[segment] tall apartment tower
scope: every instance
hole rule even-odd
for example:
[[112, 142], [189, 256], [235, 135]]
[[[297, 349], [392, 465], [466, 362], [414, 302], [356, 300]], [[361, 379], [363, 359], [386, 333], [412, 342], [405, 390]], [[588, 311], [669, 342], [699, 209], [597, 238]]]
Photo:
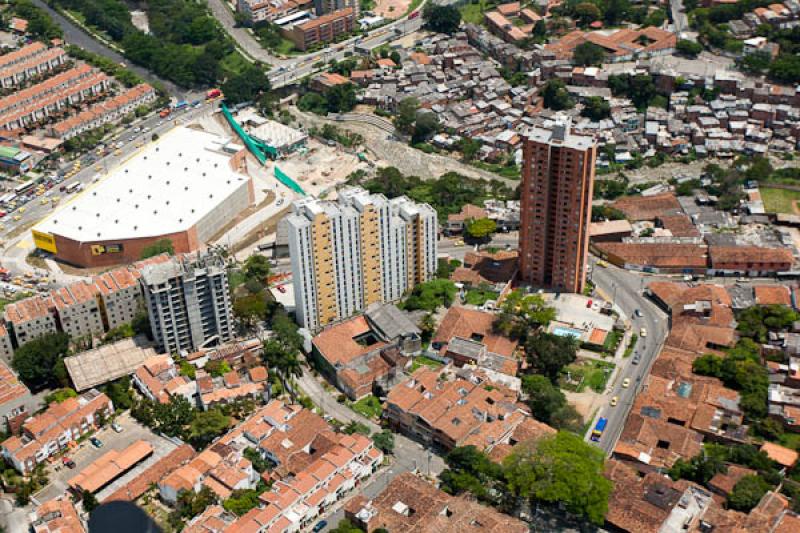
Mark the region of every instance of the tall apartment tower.
[[404, 197], [389, 200], [382, 195], [369, 193], [360, 187], [341, 190], [336, 203], [310, 198], [293, 203], [293, 213], [287, 217], [289, 247], [292, 267], [297, 319], [302, 326], [312, 331], [317, 331], [327, 325], [355, 314], [373, 303], [397, 300], [415, 285], [432, 279], [437, 266], [437, 213], [430, 205], [415, 203]]
[[596, 155], [596, 143], [592, 137], [571, 134], [569, 121], [561, 121], [549, 129], [537, 127], [529, 131], [524, 138], [519, 244], [520, 252], [520, 275], [522, 280], [535, 286], [576, 293], [582, 292], [585, 282], [585, 269], [588, 253], [588, 239]]
[[144, 266], [141, 272], [142, 291], [149, 317], [154, 338], [161, 352], [195, 351], [200, 348], [228, 341], [233, 337], [233, 323], [228, 281], [224, 260], [216, 254], [205, 254], [171, 259], [167, 262]]

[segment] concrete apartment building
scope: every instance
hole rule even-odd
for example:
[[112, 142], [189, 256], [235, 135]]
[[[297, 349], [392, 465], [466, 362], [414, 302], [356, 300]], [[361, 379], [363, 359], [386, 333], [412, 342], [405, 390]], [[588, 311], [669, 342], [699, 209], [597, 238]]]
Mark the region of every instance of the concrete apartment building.
[[235, 3], [237, 12], [245, 16], [249, 22], [253, 24], [265, 21], [273, 21], [279, 18], [304, 10], [310, 9], [313, 4], [312, 0], [239, 0]]
[[161, 352], [192, 352], [204, 346], [223, 343], [231, 339], [233, 334], [233, 323], [227, 276], [223, 258], [212, 254], [171, 258], [168, 262], [145, 266], [141, 271], [141, 280], [146, 309], [149, 315], [154, 338]]
[[50, 298], [37, 296], [7, 305], [4, 311], [6, 323], [9, 328], [12, 342], [15, 349], [21, 345], [45, 334], [57, 332], [56, 319], [50, 311], [52, 303]]
[[355, 0], [314, 0], [313, 4], [316, 14], [320, 16], [347, 8], [352, 8], [357, 16], [358, 14], [359, 6], [359, 2]]
[[374, 303], [396, 301], [409, 289], [432, 278], [436, 269], [437, 253], [437, 213], [430, 205], [414, 203], [404, 197], [389, 200], [381, 195], [373, 195], [360, 188], [349, 188], [340, 191], [337, 203], [310, 198], [295, 202], [292, 214], [287, 217], [289, 245], [292, 267], [297, 319], [300, 324], [311, 331], [317, 331], [330, 324], [353, 315]]
[[77, 282], [65, 287], [51, 291], [52, 311], [56, 319], [58, 329], [68, 334], [73, 338], [101, 336], [104, 332], [104, 325], [102, 315], [96, 294], [97, 290], [95, 285], [84, 282]]
[[317, 18], [296, 24], [282, 27], [281, 32], [283, 36], [292, 41], [298, 49], [304, 51], [317, 44], [329, 42], [341, 35], [352, 32], [356, 27], [356, 12], [353, 6], [327, 13]]
[[141, 288], [135, 276], [125, 268], [108, 272], [94, 278], [94, 284], [97, 289], [97, 299], [106, 330], [115, 328], [123, 324], [132, 322], [139, 308], [141, 295]]
[[13, 346], [12, 342], [11, 337], [8, 330], [4, 324], [0, 324], [0, 359], [10, 363], [13, 356]]
[[576, 293], [582, 292], [585, 282], [585, 267], [588, 254], [589, 228], [597, 147], [594, 138], [571, 134], [569, 121], [558, 121], [549, 129], [537, 127], [529, 130], [524, 140], [520, 224], [520, 276], [522, 280], [535, 286]]

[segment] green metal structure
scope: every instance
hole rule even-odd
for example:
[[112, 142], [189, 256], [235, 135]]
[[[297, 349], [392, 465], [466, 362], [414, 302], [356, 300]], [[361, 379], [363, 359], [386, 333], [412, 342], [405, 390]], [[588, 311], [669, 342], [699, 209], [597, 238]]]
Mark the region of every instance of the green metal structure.
[[[279, 156], [277, 149], [249, 135], [234, 118], [224, 102], [220, 106], [224, 116], [232, 128], [237, 134], [251, 153], [257, 158], [262, 165], [266, 164], [267, 158], [274, 160]], [[274, 174], [277, 179], [292, 190], [302, 195], [306, 194], [298, 184], [276, 166], [274, 168]]]

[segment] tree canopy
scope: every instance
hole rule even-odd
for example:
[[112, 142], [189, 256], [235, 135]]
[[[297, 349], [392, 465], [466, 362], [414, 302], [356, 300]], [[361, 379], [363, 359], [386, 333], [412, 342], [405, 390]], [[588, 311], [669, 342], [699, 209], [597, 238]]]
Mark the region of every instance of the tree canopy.
[[542, 94], [544, 106], [553, 110], [565, 110], [574, 107], [575, 102], [570, 96], [563, 81], [559, 79], [550, 79], [544, 86], [542, 90]]
[[769, 483], [759, 476], [755, 475], [749, 475], [743, 477], [738, 481], [729, 495], [727, 502], [728, 508], [742, 512], [747, 513], [756, 506], [767, 491], [771, 488]]
[[574, 338], [570, 336], [561, 336], [538, 330], [534, 335], [529, 336], [525, 344], [525, 351], [527, 359], [533, 371], [540, 373], [549, 378], [555, 384], [563, 367], [575, 361], [578, 346]]
[[472, 219], [467, 221], [464, 230], [467, 236], [478, 241], [483, 241], [489, 238], [498, 229], [495, 221], [488, 218], [481, 218], [479, 219]]
[[226, 103], [233, 105], [245, 102], [252, 102], [256, 100], [259, 95], [270, 90], [270, 84], [263, 67], [256, 64], [252, 65], [248, 65], [240, 74], [233, 76], [224, 83], [220, 88], [225, 96]]
[[428, 29], [434, 32], [449, 34], [455, 33], [459, 28], [461, 21], [461, 12], [454, 6], [450, 5], [442, 6], [431, 2], [426, 4], [423, 10], [423, 18]]
[[405, 310], [415, 310], [420, 309], [433, 312], [441, 306], [449, 307], [453, 300], [457, 291], [456, 287], [451, 281], [442, 279], [435, 279], [418, 285], [417, 285], [407, 297], [402, 305]]
[[527, 294], [516, 288], [506, 296], [501, 307], [500, 313], [497, 314], [493, 325], [494, 329], [503, 334], [510, 337], [524, 340], [531, 334], [540, 327], [548, 325], [556, 316], [556, 310], [552, 307], [548, 306], [540, 294]]
[[591, 42], [587, 41], [576, 46], [573, 53], [573, 61], [576, 65], [585, 66], [593, 66], [602, 64], [605, 58], [605, 52], [603, 48]]
[[17, 372], [21, 380], [32, 390], [36, 391], [46, 388], [54, 388], [68, 385], [68, 378], [62, 358], [68, 353], [70, 337], [65, 333], [49, 333], [31, 340], [19, 347], [15, 352], [12, 359], [12, 366]]
[[610, 117], [611, 113], [610, 103], [600, 96], [590, 96], [584, 102], [584, 106], [581, 111], [581, 115], [595, 121], [598, 121]]
[[586, 443], [580, 436], [560, 430], [555, 436], [542, 439], [536, 444], [518, 444], [503, 464], [510, 492], [519, 497], [565, 505], [570, 512], [585, 517], [594, 524], [602, 525], [608, 508], [608, 499], [613, 488], [612, 482], [603, 476], [604, 452], [600, 449]]

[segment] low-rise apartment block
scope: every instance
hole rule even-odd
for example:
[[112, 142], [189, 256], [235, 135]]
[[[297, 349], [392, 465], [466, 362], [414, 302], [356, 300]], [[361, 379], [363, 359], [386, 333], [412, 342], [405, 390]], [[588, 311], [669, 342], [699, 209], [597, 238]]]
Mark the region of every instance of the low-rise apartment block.
[[302, 10], [313, 8], [313, 0], [238, 0], [236, 4], [237, 12], [242, 14], [251, 24], [255, 24], [266, 21], [272, 21], [298, 12]]
[[49, 126], [49, 133], [54, 137], [66, 140], [88, 131], [118, 120], [133, 112], [139, 107], [154, 102], [157, 98], [157, 92], [148, 84], [140, 84], [119, 94], [94, 105], [83, 111]]
[[338, 37], [352, 32], [356, 26], [356, 15], [353, 7], [347, 7], [298, 24], [285, 26], [281, 28], [283, 35], [294, 43], [297, 48], [304, 51], [316, 45], [333, 41]]
[[64, 50], [60, 47], [48, 48], [40, 42], [33, 42], [15, 51], [4, 55], [0, 65], [0, 86], [5, 89], [16, 87], [31, 78], [51, 70], [65, 63], [68, 59]]
[[105, 330], [109, 330], [132, 321], [142, 306], [141, 299], [141, 287], [136, 278], [129, 270], [124, 268], [110, 271], [95, 277], [93, 281], [97, 289], [97, 296], [99, 308], [104, 321]]
[[96, 296], [96, 285], [79, 282], [51, 291], [50, 297], [53, 307], [53, 313], [56, 319], [58, 329], [70, 335], [71, 339], [84, 338], [90, 338], [101, 335], [104, 331], [104, 324]]
[[249, 368], [234, 369], [219, 377], [214, 377], [202, 370], [198, 370], [196, 376], [198, 400], [202, 409], [206, 410], [215, 406], [229, 403], [238, 399], [248, 398], [267, 400], [269, 396], [270, 384], [267, 380], [268, 376], [267, 370], [263, 365]]
[[7, 305], [4, 310], [4, 316], [6, 323], [9, 327], [14, 347], [16, 348], [36, 338], [46, 334], [57, 332], [57, 325], [54, 315], [49, 311], [52, 306], [51, 298], [36, 296]]
[[11, 437], [0, 443], [0, 453], [18, 471], [25, 474], [30, 473], [36, 465], [45, 461], [51, 456], [65, 449], [81, 436], [93, 430], [96, 424], [98, 415], [109, 416], [113, 411], [113, 404], [105, 394], [93, 389], [80, 396], [68, 399], [60, 403], [53, 403], [43, 412], [33, 416], [24, 422], [21, 435]]
[[87, 530], [76, 509], [73, 502], [69, 496], [65, 495], [45, 503], [36, 508], [31, 517], [31, 525], [33, 533], [85, 533]]
[[293, 206], [293, 214], [287, 217], [297, 319], [302, 326], [313, 332], [357, 313], [374, 303], [396, 301], [416, 285], [431, 280], [437, 267], [437, 213], [429, 205], [415, 203], [404, 197], [389, 200], [382, 195], [371, 194], [360, 188], [347, 188], [339, 192], [337, 203], [312, 198], [296, 201]]

